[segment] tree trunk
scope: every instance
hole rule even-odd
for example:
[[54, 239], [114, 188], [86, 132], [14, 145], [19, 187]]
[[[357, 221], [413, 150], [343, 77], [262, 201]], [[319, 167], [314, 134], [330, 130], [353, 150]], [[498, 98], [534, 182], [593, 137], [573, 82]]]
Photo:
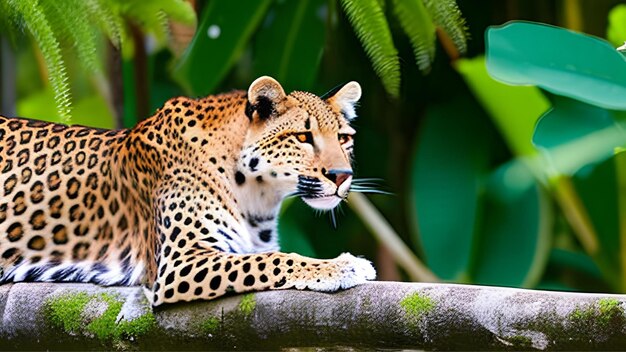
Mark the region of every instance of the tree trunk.
[[226, 349], [261, 350], [301, 347], [321, 347], [336, 346], [360, 349], [400, 348], [449, 350], [540, 349], [574, 350], [599, 349], [606, 350], [626, 348], [625, 295], [616, 295], [552, 292], [464, 285], [383, 282], [373, 282], [348, 290], [331, 294], [307, 291], [285, 290], [233, 296], [212, 301], [175, 304], [151, 310], [139, 287], [102, 287], [86, 284], [19, 283], [0, 286], [0, 349], [77, 349], [222, 350]]

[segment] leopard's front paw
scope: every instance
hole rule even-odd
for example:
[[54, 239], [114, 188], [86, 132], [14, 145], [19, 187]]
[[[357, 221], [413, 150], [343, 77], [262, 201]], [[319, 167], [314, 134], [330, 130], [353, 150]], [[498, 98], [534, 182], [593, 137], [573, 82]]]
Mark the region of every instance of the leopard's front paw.
[[344, 289], [356, 286], [370, 280], [374, 280], [376, 276], [376, 272], [371, 262], [365, 259], [356, 257], [348, 253], [344, 253], [333, 260], [339, 266], [339, 272], [340, 288]]
[[299, 289], [307, 288], [311, 290], [329, 292], [350, 288], [376, 278], [376, 272], [371, 262], [365, 259], [356, 257], [348, 253], [344, 253], [336, 258], [328, 261], [325, 266], [320, 266], [310, 277], [303, 279], [297, 280], [295, 287]]

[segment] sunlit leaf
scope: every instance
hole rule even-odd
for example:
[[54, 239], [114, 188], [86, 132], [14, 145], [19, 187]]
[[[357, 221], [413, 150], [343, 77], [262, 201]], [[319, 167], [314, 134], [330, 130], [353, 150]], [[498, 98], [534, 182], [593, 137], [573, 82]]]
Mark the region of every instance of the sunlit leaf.
[[[80, 100], [73, 105], [71, 124], [110, 129], [114, 127], [114, 120], [103, 98], [99, 95], [92, 95]], [[33, 119], [59, 123], [66, 123], [62, 117], [55, 108], [54, 101], [54, 94], [51, 89], [47, 89], [33, 94], [17, 101], [16, 108], [18, 116], [26, 116]]]
[[619, 4], [613, 8], [610, 12], [608, 17], [609, 23], [607, 31], [607, 38], [613, 45], [618, 46], [623, 45], [626, 41], [626, 4]]
[[550, 108], [550, 103], [537, 87], [525, 86], [512, 86], [496, 81], [488, 75], [484, 57], [480, 56], [472, 59], [461, 59], [456, 61], [456, 69], [463, 77], [476, 97], [489, 114], [513, 152], [518, 156], [526, 156], [535, 154], [536, 150], [531, 141], [537, 120]]

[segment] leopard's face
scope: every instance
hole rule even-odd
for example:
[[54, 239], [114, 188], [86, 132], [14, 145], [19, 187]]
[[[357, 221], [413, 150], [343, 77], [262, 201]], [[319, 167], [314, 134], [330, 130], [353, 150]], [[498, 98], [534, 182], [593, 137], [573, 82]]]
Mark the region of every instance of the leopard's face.
[[252, 121], [240, 159], [239, 168], [245, 178], [255, 180], [259, 192], [266, 193], [271, 192], [265, 196], [281, 198], [290, 195], [298, 195], [311, 207], [325, 210], [334, 208], [348, 195], [353, 174], [351, 163], [354, 130], [349, 123], [354, 116], [354, 105], [361, 96], [360, 86], [355, 82], [350, 82], [334, 92], [328, 97], [322, 98], [306, 92], [296, 92], [286, 95], [278, 83], [269, 77], [262, 77], [252, 84], [248, 93], [249, 103], [248, 113]]

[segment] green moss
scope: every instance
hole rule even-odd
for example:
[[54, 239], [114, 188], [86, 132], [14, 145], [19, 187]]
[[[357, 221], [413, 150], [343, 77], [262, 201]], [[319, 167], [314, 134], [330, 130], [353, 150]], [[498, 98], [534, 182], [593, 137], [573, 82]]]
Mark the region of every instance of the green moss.
[[247, 294], [242, 297], [242, 298], [238, 306], [239, 310], [245, 315], [243, 316], [248, 316], [252, 314], [256, 306], [256, 302], [254, 294]]
[[75, 334], [80, 330], [82, 321], [81, 313], [91, 298], [86, 293], [82, 292], [80, 293], [65, 295], [48, 300], [45, 306], [45, 313], [52, 325], [62, 329], [71, 334]]
[[201, 330], [210, 334], [214, 334], [219, 328], [220, 324], [220, 320], [216, 317], [211, 317], [201, 323], [200, 326]]
[[401, 300], [400, 305], [408, 315], [413, 317], [418, 318], [434, 309], [436, 305], [435, 301], [431, 298], [427, 296], [421, 295], [417, 292], [415, 292], [407, 296]]
[[607, 327], [613, 320], [623, 318], [623, 313], [618, 300], [613, 298], [603, 298], [596, 302], [583, 307], [577, 306], [569, 316], [570, 321], [581, 324], [596, 324], [600, 327]]
[[[69, 294], [49, 299], [46, 305], [46, 315], [53, 325], [62, 329], [70, 334], [83, 333], [95, 336], [101, 340], [119, 341], [121, 339], [135, 338], [146, 333], [156, 326], [156, 321], [154, 315], [150, 312], [129, 321], [116, 322], [118, 316], [122, 308], [123, 302], [119, 297], [105, 293], [90, 295], [81, 291], [81, 293]], [[106, 304], [106, 310], [98, 317], [89, 322], [84, 321], [83, 312], [89, 303], [97, 303]]]

